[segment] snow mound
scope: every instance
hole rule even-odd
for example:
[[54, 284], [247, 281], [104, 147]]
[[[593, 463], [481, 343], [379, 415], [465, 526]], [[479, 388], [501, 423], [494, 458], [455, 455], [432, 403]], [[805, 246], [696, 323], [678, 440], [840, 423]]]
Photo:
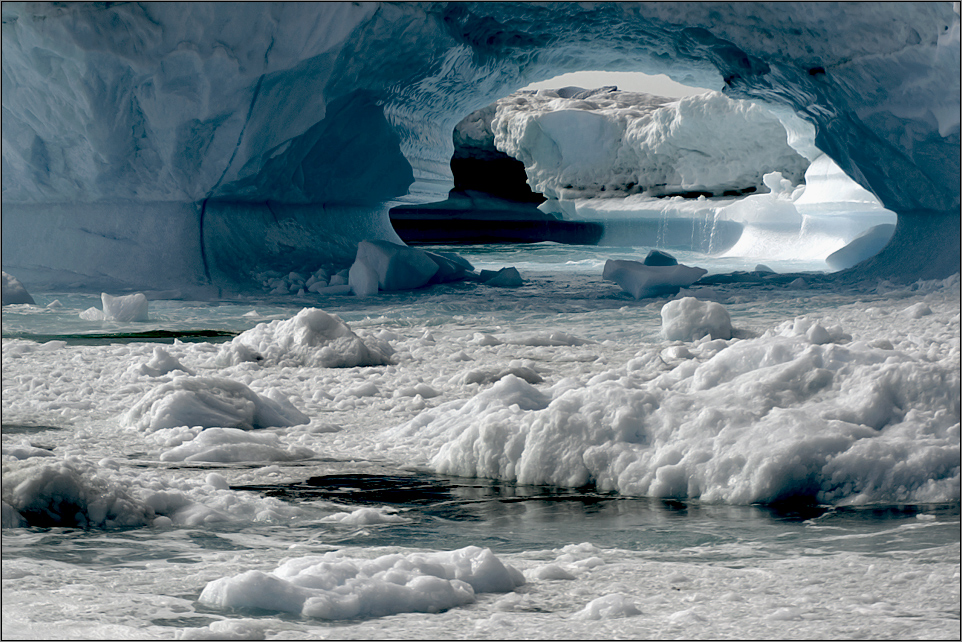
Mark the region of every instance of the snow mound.
[[666, 303], [661, 310], [662, 324], [662, 334], [668, 340], [693, 341], [709, 335], [711, 339], [723, 339], [727, 340], [732, 338], [732, 327], [729, 312], [721, 305], [714, 302], [704, 302], [692, 297], [687, 297]]
[[4, 305], [15, 304], [35, 304], [34, 300], [19, 280], [4, 271], [2, 274], [2, 291], [0, 291], [0, 304]]
[[411, 462], [444, 474], [566, 487], [589, 485], [630, 495], [742, 504], [793, 501], [845, 504], [959, 501], [959, 374], [956, 362], [932, 362], [925, 353], [895, 350], [891, 345], [854, 342], [837, 324], [801, 316], [754, 338], [731, 341], [703, 339], [688, 345], [644, 350], [623, 369], [583, 382], [568, 378], [543, 391], [510, 374], [467, 401], [449, 401], [381, 434], [378, 441], [407, 454]]
[[399, 613], [418, 612], [433, 613], [475, 602], [478, 593], [511, 591], [525, 582], [520, 570], [505, 565], [488, 549], [470, 546], [456, 551], [433, 553], [391, 554], [372, 559], [350, 558], [337, 551], [320, 556], [290, 559], [270, 574], [254, 570], [210, 582], [201, 593], [199, 601], [209, 607], [221, 609], [256, 609], [293, 613], [326, 620], [339, 620], [378, 617]]
[[669, 266], [651, 266], [638, 261], [609, 259], [605, 264], [603, 271], [603, 279], [613, 281], [636, 299], [677, 294], [681, 288], [690, 286], [707, 273], [705, 269], [678, 264]]
[[338, 317], [316, 308], [306, 308], [290, 319], [260, 324], [240, 334], [222, 348], [217, 357], [217, 362], [222, 365], [235, 365], [246, 362], [256, 362], [266, 366], [344, 368], [392, 364], [391, 355], [394, 351], [387, 342], [373, 337], [363, 339], [353, 332], [349, 326]]
[[153, 388], [124, 415], [124, 425], [144, 431], [151, 431], [182, 426], [221, 427], [238, 428], [246, 430], [270, 427], [282, 427], [309, 423], [309, 418], [292, 406], [282, 394], [272, 388], [266, 396], [258, 395], [242, 383], [224, 378], [182, 376]]
[[591, 601], [580, 611], [573, 616], [578, 619], [591, 620], [596, 620], [636, 616], [642, 613], [633, 600], [621, 594], [609, 594]]
[[44, 458], [32, 458], [15, 467], [4, 466], [2, 490], [4, 503], [12, 508], [9, 518], [13, 523], [8, 524], [8, 510], [4, 510], [4, 527], [27, 525], [38, 527], [115, 527], [148, 525], [156, 515], [149, 504], [130, 495], [124, 486], [99, 475], [96, 468], [83, 462], [62, 460], [50, 462]]

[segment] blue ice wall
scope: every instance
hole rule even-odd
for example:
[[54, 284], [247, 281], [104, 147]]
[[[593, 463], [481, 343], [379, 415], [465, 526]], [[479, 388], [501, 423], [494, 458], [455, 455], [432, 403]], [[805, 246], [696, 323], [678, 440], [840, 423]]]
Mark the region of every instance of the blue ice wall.
[[[241, 284], [261, 265], [276, 264], [284, 246], [313, 248], [319, 258], [337, 262], [365, 235], [392, 236], [384, 214], [389, 203], [441, 200], [450, 188], [451, 130], [464, 115], [533, 81], [569, 71], [595, 69], [656, 73], [791, 108], [817, 127], [816, 145], [900, 217], [892, 244], [854, 275], [907, 279], [944, 277], [959, 266], [959, 16], [952, 3], [611, 3], [607, 4], [459, 3], [188, 3], [3, 3], [3, 267], [34, 288], [50, 285], [153, 289]], [[208, 212], [219, 212], [218, 225], [204, 224]], [[277, 216], [278, 206], [297, 215]]]

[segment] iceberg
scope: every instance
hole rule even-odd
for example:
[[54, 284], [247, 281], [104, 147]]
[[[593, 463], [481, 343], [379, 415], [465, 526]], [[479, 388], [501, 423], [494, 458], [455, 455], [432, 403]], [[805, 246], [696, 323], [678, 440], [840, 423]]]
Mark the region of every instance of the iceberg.
[[[960, 206], [959, 6], [951, 3], [835, 4], [781, 3], [684, 4], [384, 3], [155, 3], [51, 4], [11, 2], [2, 5], [3, 143], [3, 268], [38, 288], [107, 291], [177, 289], [185, 295], [216, 296], [260, 286], [255, 275], [268, 270], [305, 273], [322, 265], [349, 268], [360, 240], [400, 241], [387, 216], [391, 206], [442, 201], [451, 188], [452, 130], [467, 115], [535, 81], [578, 70], [640, 71], [719, 91], [708, 102], [734, 101], [752, 113], [761, 102], [788, 131], [785, 143], [806, 160], [824, 152], [848, 176], [900, 217], [893, 239], [881, 254], [845, 273], [853, 277], [883, 277], [901, 281], [945, 277], [958, 271]], [[543, 136], [506, 127], [499, 135], [543, 154], [545, 188], [567, 190], [568, 183], [550, 178], [548, 159], [569, 159], [561, 175], [589, 178], [565, 152], [583, 146], [588, 158], [611, 157], [611, 173], [602, 185], [628, 186], [628, 147], [622, 159], [607, 142], [621, 127], [604, 110], [569, 107], [539, 115]], [[650, 122], [643, 134], [626, 125], [625, 137], [653, 151], [674, 146], [676, 159], [686, 143], [671, 138], [669, 111], [695, 120], [700, 101], [684, 99]], [[665, 188], [744, 185], [744, 178], [711, 180], [665, 174]], [[742, 157], [793, 150], [762, 145], [740, 152]], [[795, 136], [800, 122], [816, 133], [812, 145]], [[707, 122], [692, 132], [723, 136]], [[698, 169], [704, 175], [723, 172], [724, 163]], [[796, 173], [801, 162], [793, 166], [765, 170]], [[564, 101], [600, 100], [574, 94]]]

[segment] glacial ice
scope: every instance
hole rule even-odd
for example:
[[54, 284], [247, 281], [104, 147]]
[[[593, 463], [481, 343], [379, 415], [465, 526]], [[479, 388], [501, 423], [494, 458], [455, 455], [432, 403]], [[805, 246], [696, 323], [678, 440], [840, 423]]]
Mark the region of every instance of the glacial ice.
[[495, 148], [523, 162], [532, 189], [552, 199], [567, 200], [599, 196], [608, 197], [643, 192], [653, 195], [694, 192], [721, 193], [761, 188], [763, 174], [777, 170], [799, 182], [809, 163], [788, 144], [785, 128], [773, 113], [751, 102], [731, 100], [716, 91], [675, 101], [645, 94], [615, 91], [582, 92], [569, 98], [549, 89], [536, 92], [519, 92], [497, 102], [490, 124]]
[[[724, 92], [706, 101], [748, 100], [764, 101], [790, 130], [786, 142], [807, 159], [820, 150], [901, 219], [889, 247], [853, 274], [910, 280], [943, 277], [959, 269], [959, 18], [957, 5], [933, 3], [833, 5], [738, 3], [723, 7], [700, 4], [415, 4], [284, 3], [229, 5], [219, 3], [69, 4], [3, 3], [3, 263], [28, 286], [127, 291], [155, 287], [198, 297], [251, 285], [251, 272], [316, 270], [319, 265], [349, 266], [359, 240], [398, 241], [386, 216], [390, 203], [441, 201], [451, 186], [452, 130], [462, 117], [530, 83], [563, 72], [589, 68], [657, 73]], [[608, 153], [612, 122], [591, 109], [565, 109], [540, 116], [560, 152], [581, 141], [594, 156]], [[816, 132], [814, 144], [798, 142], [790, 122], [797, 116]], [[682, 153], [657, 129], [646, 140]], [[667, 183], [699, 185], [709, 182], [687, 176]], [[699, 101], [685, 99], [677, 109], [696, 109]], [[559, 127], [578, 121], [578, 128], [559, 135]]]
[[19, 280], [3, 271], [2, 274], [2, 305], [15, 304], [36, 304], [33, 298], [27, 291], [23, 285]]

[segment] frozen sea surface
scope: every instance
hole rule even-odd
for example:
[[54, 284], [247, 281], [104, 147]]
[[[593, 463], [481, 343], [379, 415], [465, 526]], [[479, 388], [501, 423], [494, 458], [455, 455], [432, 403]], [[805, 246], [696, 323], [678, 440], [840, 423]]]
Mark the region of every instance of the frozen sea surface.
[[[661, 335], [661, 299], [636, 300], [599, 276], [606, 258], [642, 259], [646, 250], [539, 245], [454, 248], [481, 270], [516, 265], [526, 282], [518, 289], [462, 283], [369, 298], [264, 296], [222, 302], [151, 301], [146, 323], [86, 322], [79, 315], [100, 297], [33, 292], [37, 305], [3, 308], [3, 496], [26, 514], [29, 525], [3, 529], [3, 638], [357, 639], [868, 638], [958, 639], [960, 618], [959, 399], [959, 280], [833, 289], [814, 265], [768, 266], [807, 274], [790, 283], [697, 286], [678, 294], [723, 304], [736, 331], [732, 341], [666, 341]], [[235, 336], [260, 324], [288, 321], [308, 306], [339, 316], [363, 342], [390, 346], [393, 365], [330, 368], [238, 362]], [[257, 404], [304, 413], [309, 422], [244, 431], [226, 425]], [[676, 252], [680, 261], [718, 273], [755, 266]], [[205, 420], [210, 397], [220, 398], [220, 423], [163, 427], [163, 416]], [[583, 467], [590, 483], [549, 484], [555, 474], [576, 482]], [[171, 391], [159, 406], [147, 404], [160, 389]], [[351, 607], [358, 616], [327, 619]]]

